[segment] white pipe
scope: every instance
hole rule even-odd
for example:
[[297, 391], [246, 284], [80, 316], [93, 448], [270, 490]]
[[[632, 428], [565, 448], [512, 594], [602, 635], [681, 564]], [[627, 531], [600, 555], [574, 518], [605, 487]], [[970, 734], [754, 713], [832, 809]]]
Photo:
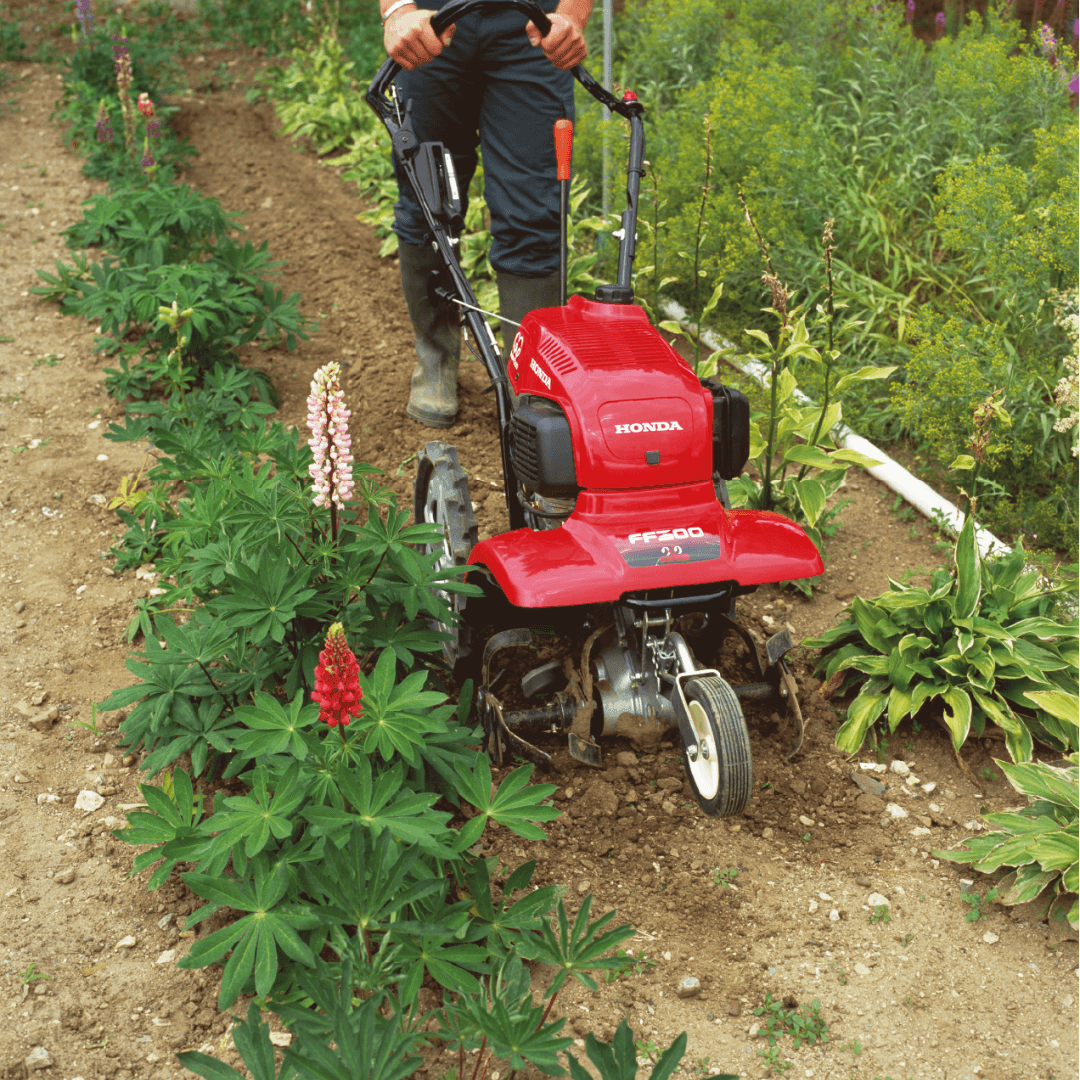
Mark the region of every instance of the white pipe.
[[[864, 438], [858, 435], [842, 424], [836, 431], [842, 447], [854, 450], [881, 463], [867, 470], [936, 524], [944, 516], [944, 522], [956, 535], [964, 527], [965, 515], [931, 488]], [[982, 556], [1008, 554], [1012, 549], [986, 530], [976, 526], [976, 539]], [[729, 358], [729, 362], [765, 386], [769, 367], [759, 362], [741, 362]], [[696, 333], [696, 329], [688, 320], [686, 311], [676, 302], [668, 302], [664, 307], [664, 315], [676, 320], [690, 333]], [[715, 351], [735, 348], [730, 342], [722, 341], [706, 329], [700, 336], [704, 344]], [[796, 388], [795, 395], [802, 404], [813, 406], [814, 402]]]

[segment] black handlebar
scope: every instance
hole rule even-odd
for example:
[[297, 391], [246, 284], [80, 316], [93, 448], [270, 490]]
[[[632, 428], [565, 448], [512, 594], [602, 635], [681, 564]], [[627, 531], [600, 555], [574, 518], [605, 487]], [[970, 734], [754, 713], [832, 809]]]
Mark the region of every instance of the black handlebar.
[[[462, 16], [476, 10], [517, 10], [529, 17], [544, 38], [550, 32], [551, 24], [548, 17], [533, 0], [452, 0], [434, 14], [431, 21], [431, 29], [439, 36]], [[628, 119], [641, 115], [641, 105], [635, 101], [622, 101], [607, 91], [579, 64], [570, 70], [578, 82], [604, 106]], [[394, 59], [386, 58], [367, 90], [366, 101], [383, 120], [391, 118], [390, 103], [386, 95], [401, 67]]]
[[462, 15], [478, 8], [493, 8], [497, 10], [514, 9], [528, 16], [540, 32], [541, 37], [546, 37], [552, 27], [548, 17], [533, 0], [451, 0], [447, 4], [433, 15], [431, 22], [432, 29], [438, 37]]

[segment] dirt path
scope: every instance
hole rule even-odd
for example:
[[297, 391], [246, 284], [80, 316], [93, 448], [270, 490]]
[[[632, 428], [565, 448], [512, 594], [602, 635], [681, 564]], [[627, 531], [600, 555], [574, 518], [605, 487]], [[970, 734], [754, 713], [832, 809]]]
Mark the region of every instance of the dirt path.
[[[800, 660], [797, 668], [809, 726], [805, 750], [789, 763], [781, 736], [767, 716], [751, 716], [757, 794], [741, 820], [707, 821], [692, 807], [673, 745], [639, 758], [612, 744], [600, 774], [580, 767], [556, 746], [557, 803], [566, 811], [539, 845], [495, 834], [489, 849], [513, 863], [536, 857], [539, 881], [566, 882], [573, 907], [592, 891], [595, 913], [614, 905], [640, 932], [632, 947], [654, 962], [592, 994], [579, 988], [560, 994], [559, 1005], [579, 1039], [590, 1029], [607, 1038], [624, 1015], [640, 1037], [663, 1046], [684, 1029], [690, 1034], [685, 1064], [762, 1076], [764, 1041], [747, 1035], [766, 994], [819, 1004], [830, 1042], [810, 1049], [779, 1044], [798, 1078], [1065, 1078], [1077, 1076], [1077, 945], [1050, 942], [1045, 925], [993, 907], [983, 921], [965, 923], [961, 873], [928, 853], [958, 842], [984, 802], [1003, 808], [1016, 800], [995, 769], [984, 799], [963, 779], [940, 732], [902, 727], [881, 760], [904, 759], [930, 794], [890, 772], [885, 796], [863, 795], [832, 745], [835, 715]], [[0, 1041], [0, 1079], [20, 1077], [48, 1059], [46, 1077], [120, 1080], [182, 1076], [174, 1051], [198, 1047], [238, 1063], [215, 1003], [218, 971], [180, 972], [173, 961], [190, 945], [182, 920], [197, 904], [177, 879], [148, 895], [144, 875], [128, 881], [133, 851], [108, 835], [138, 798], [138, 769], [122, 758], [111, 733], [98, 740], [77, 724], [90, 721], [90, 705], [127, 681], [124, 629], [152, 578], [113, 575], [102, 556], [120, 529], [94, 496], [111, 496], [143, 461], [143, 448], [101, 440], [105, 422], [119, 411], [104, 394], [93, 328], [26, 294], [64, 250], [58, 234], [80, 216], [79, 203], [105, 185], [85, 180], [48, 117], [60, 88], [54, 69], [4, 62], [15, 79], [0, 94], [14, 104], [0, 113], [0, 722]], [[304, 313], [324, 316], [321, 331], [294, 355], [249, 347], [245, 360], [270, 370], [282, 393], [280, 419], [302, 426], [310, 374], [329, 359], [345, 360], [356, 455], [383, 467], [403, 500], [411, 497], [411, 456], [432, 434], [405, 419], [411, 340], [394, 261], [381, 261], [350, 184], [279, 139], [271, 107], [246, 105], [241, 95], [255, 58], [224, 51], [186, 64], [191, 77], [234, 59], [235, 90], [181, 98], [180, 128], [201, 152], [186, 182], [246, 216], [248, 238], [285, 260], [283, 288], [301, 293]], [[865, 474], [849, 483], [843, 528], [830, 548], [829, 587], [807, 604], [766, 588], [740, 605], [744, 620], [764, 633], [770, 620], [791, 621], [798, 637], [824, 630], [852, 595], [880, 593], [887, 579], [939, 563], [925, 526], [892, 514], [892, 496]], [[491, 403], [476, 363], [464, 365], [462, 419], [447, 435], [468, 471], [483, 535], [502, 529]], [[988, 746], [977, 745], [967, 759], [973, 774], [992, 767]], [[701, 980], [700, 996], [679, 1000], [675, 984], [686, 974]], [[24, 714], [54, 707], [59, 720], [38, 732]], [[868, 922], [874, 891], [889, 901], [889, 922]], [[98, 811], [76, 809], [75, 798], [87, 789], [105, 797]], [[885, 804], [904, 806], [909, 816], [893, 822]], [[424, 1075], [441, 1076], [448, 1062], [432, 1060]], [[716, 879], [737, 867], [732, 889]]]

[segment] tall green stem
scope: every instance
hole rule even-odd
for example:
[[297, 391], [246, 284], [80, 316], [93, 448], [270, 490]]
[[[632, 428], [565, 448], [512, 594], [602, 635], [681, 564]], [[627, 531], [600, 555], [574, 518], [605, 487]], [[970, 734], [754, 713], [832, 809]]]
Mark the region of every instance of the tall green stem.
[[711, 118], [707, 113], [704, 118], [705, 130], [705, 151], [704, 180], [695, 236], [694, 257], [694, 307], [696, 335], [694, 341], [694, 370], [698, 369], [700, 353], [701, 337], [703, 330], [701, 323], [704, 305], [700, 300], [700, 253], [705, 223], [704, 218], [710, 189], [711, 173]]

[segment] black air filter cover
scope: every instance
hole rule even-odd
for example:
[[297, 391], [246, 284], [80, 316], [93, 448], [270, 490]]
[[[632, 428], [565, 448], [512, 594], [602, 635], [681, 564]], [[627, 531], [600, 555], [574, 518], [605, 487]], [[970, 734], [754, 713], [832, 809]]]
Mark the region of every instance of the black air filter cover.
[[749, 455], [750, 431], [750, 410], [748, 397], [737, 389], [723, 385], [716, 378], [702, 379], [703, 384], [713, 397], [713, 471], [726, 481], [741, 475]]
[[518, 478], [526, 487], [547, 498], [570, 497], [576, 495], [579, 489], [576, 478], [571, 431], [568, 420], [559, 405], [546, 399], [535, 396], [524, 397], [511, 420], [511, 446], [514, 468]]

